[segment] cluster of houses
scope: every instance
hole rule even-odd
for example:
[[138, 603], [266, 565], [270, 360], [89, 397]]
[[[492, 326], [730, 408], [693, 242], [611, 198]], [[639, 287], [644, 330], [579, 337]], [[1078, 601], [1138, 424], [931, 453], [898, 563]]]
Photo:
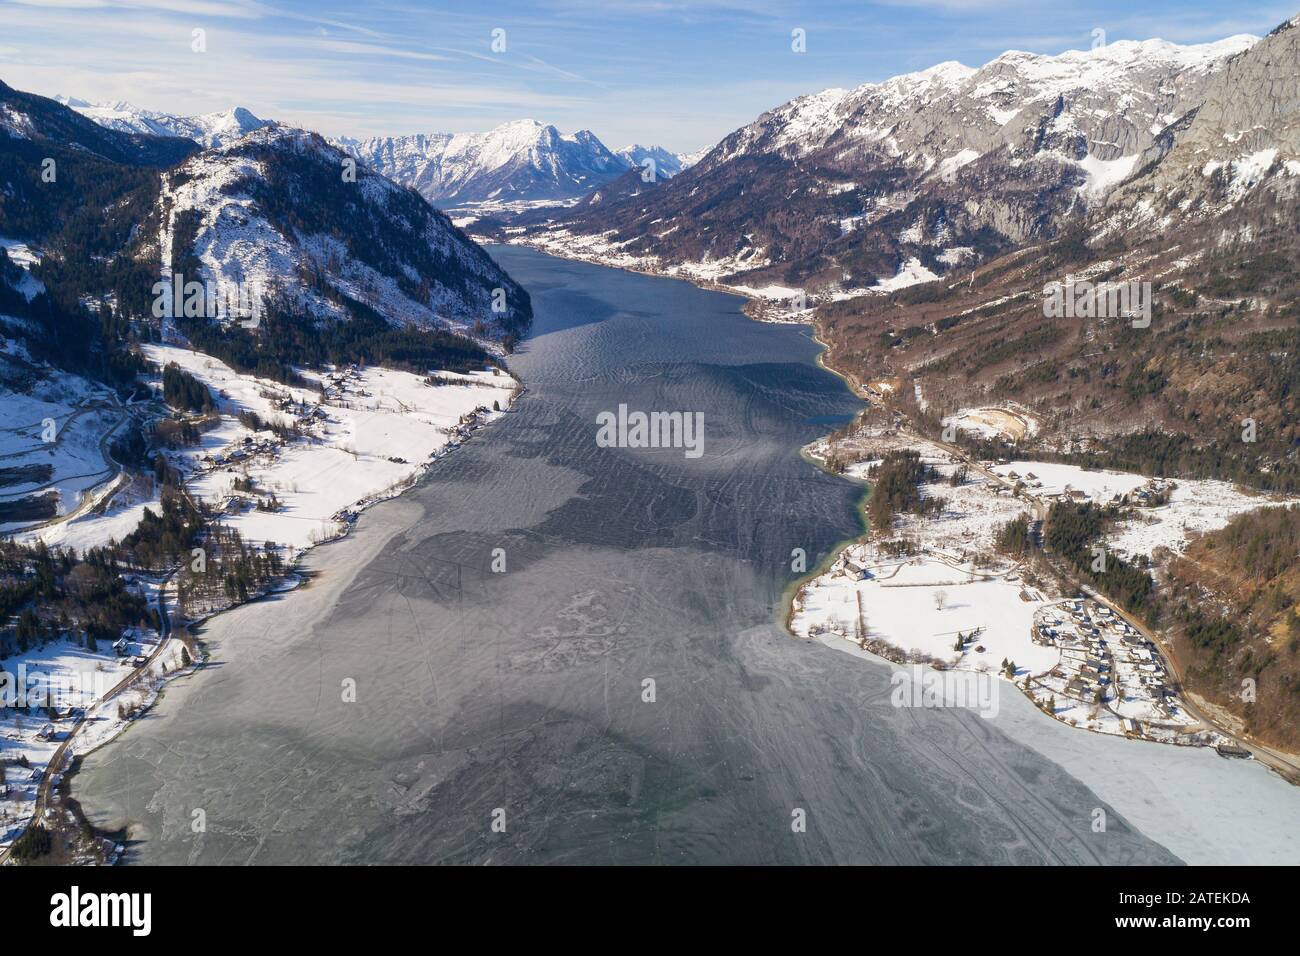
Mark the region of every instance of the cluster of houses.
[[231, 469], [258, 456], [265, 456], [273, 459], [279, 456], [280, 442], [270, 433], [263, 432], [253, 436], [246, 436], [240, 441], [215, 454], [202, 456], [201, 463], [206, 470]]
[[492, 411], [485, 406], [479, 405], [471, 412], [463, 414], [456, 425], [451, 428], [451, 441], [448, 445], [448, 449], [456, 448], [470, 437], [471, 433], [484, 425], [483, 417]]
[[845, 549], [837, 558], [830, 571], [832, 577], [844, 576], [853, 581], [864, 580], [871, 576], [865, 564], [850, 556], [851, 549]]
[[[1022, 474], [1013, 469], [1005, 472], [1005, 478], [1013, 485], [1015, 490], [998, 480], [988, 480], [983, 485], [991, 494], [1015, 494], [1017, 490], [1023, 488], [1036, 497], [1051, 501], [1068, 501], [1083, 502], [1092, 500], [1092, 494], [1066, 483], [1063, 488], [1045, 487], [1043, 480], [1031, 470], [1027, 470]], [[1144, 485], [1126, 493], [1118, 492], [1103, 500], [1098, 500], [1098, 504], [1153, 506], [1165, 503], [1175, 484], [1172, 480], [1163, 478], [1151, 478]], [[1005, 467], [1007, 460], [1000, 460], [993, 464]]]
[[341, 399], [346, 391], [349, 382], [360, 378], [360, 369], [354, 364], [344, 369], [338, 369], [324, 376], [321, 389], [324, 400], [328, 401]]
[[[347, 395], [349, 383], [360, 380], [360, 369], [355, 364], [333, 372], [325, 376], [321, 385], [321, 402], [313, 404], [299, 403], [287, 394], [273, 399], [273, 407], [283, 415], [287, 423], [303, 431], [309, 431], [330, 417], [324, 405], [333, 402], [342, 403]], [[283, 442], [274, 432], [264, 431], [243, 438], [219, 452], [202, 457], [201, 464], [208, 470], [230, 469], [257, 456], [278, 457]], [[355, 393], [363, 397], [367, 394], [363, 389]], [[272, 398], [269, 394], [263, 393], [265, 397]]]
[[1169, 479], [1161, 478], [1151, 478], [1145, 485], [1130, 492], [1125, 498], [1126, 502], [1131, 504], [1150, 507], [1167, 502], [1169, 495], [1176, 486], [1175, 482]]
[[1091, 599], [1073, 599], [1042, 609], [1036, 616], [1031, 637], [1036, 644], [1060, 647], [1060, 662], [1045, 678], [1061, 696], [1082, 704], [1104, 705], [1118, 715], [1125, 733], [1143, 734], [1142, 720], [1161, 722], [1178, 721], [1173, 710], [1175, 700], [1160, 656], [1143, 635], [1105, 605]]

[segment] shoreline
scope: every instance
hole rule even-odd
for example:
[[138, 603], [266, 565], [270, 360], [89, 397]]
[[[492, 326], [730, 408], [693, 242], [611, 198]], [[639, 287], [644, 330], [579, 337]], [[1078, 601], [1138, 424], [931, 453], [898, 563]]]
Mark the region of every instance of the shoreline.
[[[1029, 668], [1024, 680], [1008, 678], [998, 672], [961, 666], [941, 666], [926, 656], [912, 658], [915, 651], [887, 638], [874, 639], [862, 647], [843, 635], [797, 634], [792, 625], [797, 614], [808, 611], [807, 604], [800, 608], [792, 606], [815, 580], [828, 574], [827, 563], [831, 568], [843, 558], [847, 560], [853, 546], [867, 542], [865, 538], [846, 543], [817, 571], [805, 576], [798, 587], [791, 591], [792, 604], [786, 615], [786, 628], [795, 638], [817, 641], [858, 657], [865, 655], [896, 668], [923, 665], [932, 673], [988, 674], [1013, 685], [1018, 692], [1035, 710], [1072, 730], [1087, 730], [1099, 736], [1171, 745], [1180, 748], [1215, 750], [1219, 756], [1249, 756], [1291, 785], [1300, 785], [1296, 755], [1256, 741], [1211, 715], [1207, 716], [1205, 707], [1184, 687], [1169, 698], [1199, 724], [1199, 730], [1191, 726], [1170, 736], [1166, 734], [1174, 724], [1158, 719], [1149, 724], [1146, 716], [1131, 729], [1118, 732], [1078, 721], [1070, 716], [1075, 704], [1068, 703], [1065, 709], [1048, 710], [1044, 698], [1054, 701], [1071, 701], [1070, 696], [1058, 697], [1060, 691], [1046, 684], [1043, 679], [1056, 675], [1068, 658], [1058, 651], [1057, 664], [1048, 671], [1039, 672]], [[1132, 613], [1092, 588], [1081, 587], [1072, 598], [1067, 587], [1060, 597], [1045, 599], [1044, 610], [1080, 601], [1090, 601], [1108, 608], [1115, 620], [1123, 622], [1128, 632], [1146, 638], [1153, 651], [1158, 648], [1156, 660], [1177, 678], [1178, 662], [1169, 659], [1167, 646], [1141, 617]], [[934, 452], [950, 451], [952, 447], [899, 430], [899, 435], [913, 441], [906, 447], [914, 447], [917, 439]], [[803, 457], [825, 470], [822, 459], [808, 450], [829, 439], [829, 435], [803, 449]], [[922, 546], [921, 564], [942, 558], [943, 548], [926, 555], [933, 543]], [[1103, 698], [1097, 705], [1120, 718], [1121, 728], [1129, 722]], [[963, 454], [960, 459], [974, 469], [983, 470], [978, 462], [973, 462]], [[1036, 497], [1026, 513], [1035, 514], [1042, 503]], [[1115, 702], [1131, 701], [1133, 697], [1119, 696]], [[1225, 747], [1230, 751], [1233, 746], [1241, 749], [1236, 754], [1219, 749]], [[840, 475], [850, 481], [862, 480], [853, 475]], [[1019, 570], [1018, 564], [1008, 569], [1007, 574]], [[861, 564], [864, 556], [855, 556], [854, 560]], [[1111, 681], [1117, 679], [1112, 670]]]
[[[653, 277], [686, 281], [701, 289], [735, 295], [747, 301], [741, 311], [749, 320], [764, 324], [783, 324], [809, 327], [811, 339], [820, 347], [816, 360], [818, 366], [841, 380], [853, 395], [870, 407], [872, 398], [854, 373], [836, 367], [827, 357], [834, 351], [832, 345], [821, 338], [815, 320], [806, 322], [759, 319], [751, 313], [748, 305], [765, 301], [760, 297], [708, 280], [611, 262], [593, 255], [579, 255], [568, 249], [562, 254], [554, 249], [521, 239], [492, 240], [497, 244], [526, 247], [556, 258], [590, 264]], [[870, 533], [870, 523], [865, 511], [870, 485], [863, 481], [866, 487], [855, 506], [860, 528], [858, 536], [839, 540], [817, 565], [782, 589], [781, 605], [776, 616], [783, 629], [793, 638], [802, 639], [793, 630], [793, 620], [797, 612], [795, 601], [810, 583], [823, 575], [855, 544], [861, 543]], [[1295, 773], [1293, 761], [1300, 761], [1300, 756], [1255, 743], [1242, 741], [1238, 734], [1203, 716], [1198, 715], [1211, 731], [1238, 743], [1245, 743], [1253, 758], [1294, 785], [1300, 786], [1300, 774]], [[1092, 729], [1069, 724], [1062, 718], [1046, 713], [1032, 695], [1013, 680], [1009, 680], [1021, 695], [1039, 712], [1072, 730]], [[824, 464], [806, 452], [808, 447], [825, 440], [833, 433], [829, 433], [799, 449], [800, 456], [825, 472]], [[852, 648], [892, 667], [905, 666], [871, 650]], [[1118, 609], [1122, 616], [1135, 620], [1145, 629], [1146, 623], [1103, 597], [1105, 603]], [[1165, 741], [1139, 735], [1139, 742], [1165, 743]], [[852, 476], [834, 475], [851, 482], [858, 483]], [[1115, 737], [1102, 731], [1092, 731], [1102, 736]]]
[[[776, 318], [761, 318], [750, 312], [750, 306], [775, 301], [712, 280], [687, 274], [679, 274], [612, 261], [593, 255], [578, 255], [571, 250], [559, 251], [551, 247], [519, 238], [496, 238], [470, 233], [472, 239], [485, 247], [493, 245], [523, 247], [559, 259], [604, 267], [645, 276], [686, 282], [702, 290], [733, 295], [746, 301], [740, 311], [750, 320], [762, 324], [790, 325], [814, 329], [815, 324], [811, 319], [803, 320]], [[843, 377], [832, 369], [826, 368], [838, 376]], [[814, 334], [813, 339], [824, 345]]]
[[[103, 707], [150, 676], [153, 665], [175, 641], [188, 650], [194, 650], [190, 665], [159, 675], [131, 716], [121, 722], [117, 728], [85, 750], [68, 751], [61, 746], [57, 755], [58, 769], [52, 759], [47, 771], [46, 780], [59, 773], [59, 784], [50, 786], [43, 799], [45, 810], [49, 809], [50, 795], [59, 794], [61, 806], [79, 821], [85, 821], [84, 813], [73, 791], [77, 774], [86, 758], [125, 735], [137, 719], [153, 710], [176, 678], [197, 676], [211, 660], [206, 643], [192, 631], [197, 626], [205, 626], [225, 614], [309, 587], [314, 576], [303, 570], [302, 563], [307, 556], [327, 546], [351, 539], [355, 527], [363, 515], [376, 505], [398, 499], [421, 483], [437, 463], [455, 452], [469, 439], [449, 436], [447, 441], [405, 479], [368, 494], [346, 508], [347, 517], [338, 523], [336, 533], [294, 550], [292, 562], [262, 590], [247, 600], [204, 613], [179, 625], [169, 622], [168, 631], [147, 663], [135, 669], [93, 707]], [[503, 368], [502, 372], [513, 384], [506, 402], [498, 414], [479, 424], [475, 430], [486, 428], [512, 411], [528, 387], [513, 373]], [[32, 812], [13, 842], [40, 820], [42, 802], [39, 798]], [[64, 744], [70, 744], [88, 724], [84, 717], [68, 731]], [[12, 842], [0, 857], [0, 861], [7, 862]], [[165, 586], [159, 594], [160, 605], [165, 599]]]

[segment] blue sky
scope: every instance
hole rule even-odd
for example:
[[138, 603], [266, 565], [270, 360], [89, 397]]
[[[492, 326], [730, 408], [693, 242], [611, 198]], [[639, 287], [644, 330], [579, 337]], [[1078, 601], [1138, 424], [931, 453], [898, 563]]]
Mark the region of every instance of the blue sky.
[[[0, 0], [0, 78], [12, 86], [48, 95], [62, 93], [94, 101], [125, 99], [143, 107], [192, 114], [243, 105], [260, 115], [338, 135], [477, 130], [526, 116], [553, 123], [565, 131], [588, 127], [614, 148], [636, 140], [684, 151], [707, 145], [793, 96], [833, 86], [850, 87], [954, 59], [976, 67], [1010, 48], [1049, 53], [1090, 46], [1094, 29], [1105, 29], [1107, 40], [1161, 38], [1186, 44], [1267, 31], [1300, 10], [1300, 0], [1285, 3], [1196, 0], [895, 0], [801, 3], [772, 0], [544, 0], [456, 3], [216, 0]], [[806, 53], [791, 51], [791, 30], [806, 31]], [[191, 50], [195, 29], [205, 30], [206, 52]], [[504, 30], [505, 52], [492, 52], [493, 30]]]

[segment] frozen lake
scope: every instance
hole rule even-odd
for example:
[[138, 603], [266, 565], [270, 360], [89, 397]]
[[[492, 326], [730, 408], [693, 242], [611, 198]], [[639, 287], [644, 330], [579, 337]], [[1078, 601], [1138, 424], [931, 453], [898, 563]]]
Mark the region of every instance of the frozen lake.
[[[752, 323], [739, 312], [740, 300], [680, 283], [551, 258], [524, 248], [497, 248], [492, 253], [532, 293], [537, 327], [510, 364], [529, 387], [513, 413], [436, 466], [418, 489], [368, 511], [351, 537], [312, 552], [304, 562], [315, 578], [305, 589], [223, 615], [203, 630], [214, 660], [205, 671], [172, 684], [156, 708], [118, 740], [87, 758], [73, 789], [96, 824], [131, 826], [131, 861], [150, 863], [576, 862], [655, 863], [1131, 863], [1296, 862], [1300, 792], [1259, 768], [1203, 753], [1100, 737], [1056, 724], [1008, 688], [993, 721], [964, 709], [893, 708], [889, 665], [789, 637], [780, 626], [793, 548], [806, 549], [810, 567], [858, 529], [853, 505], [861, 489], [802, 462], [797, 450], [859, 407], [840, 381], [815, 366], [816, 347], [803, 329]], [[704, 413], [704, 454], [597, 447], [596, 415], [619, 408]], [[1093, 831], [1096, 809], [1106, 813], [1105, 832]], [[206, 817], [206, 832], [193, 832], [196, 809]], [[343, 700], [346, 681], [355, 681], [356, 702]]]

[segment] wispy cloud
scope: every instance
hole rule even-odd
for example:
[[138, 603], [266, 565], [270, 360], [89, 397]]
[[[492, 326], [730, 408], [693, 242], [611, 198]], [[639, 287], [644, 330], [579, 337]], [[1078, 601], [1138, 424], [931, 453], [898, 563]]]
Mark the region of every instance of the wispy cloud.
[[[1242, 32], [1263, 33], [1295, 12], [1277, 3], [1225, 9], [1218, 0], [1144, 0], [1140, 10], [1129, 0], [1080, 0], [1066, 5], [1024, 0], [846, 0], [632, 0], [599, 4], [586, 0], [420, 0], [383, 0], [363, 4], [334, 0], [0, 0], [0, 78], [17, 87], [96, 100], [127, 99], [153, 109], [195, 114], [242, 104], [257, 113], [338, 134], [482, 129], [528, 115], [568, 129], [590, 128], [612, 143], [641, 140], [686, 150], [706, 145], [792, 96], [833, 86], [852, 87], [955, 58], [976, 67], [1010, 48], [1049, 53], [1088, 46], [1093, 28], [1106, 29], [1109, 40], [1160, 37], [1175, 42], [1200, 42]], [[807, 31], [807, 53], [794, 53], [789, 32], [796, 26]], [[191, 52], [191, 30], [206, 30], [206, 53]], [[506, 51], [492, 52], [495, 29], [506, 30]]]

